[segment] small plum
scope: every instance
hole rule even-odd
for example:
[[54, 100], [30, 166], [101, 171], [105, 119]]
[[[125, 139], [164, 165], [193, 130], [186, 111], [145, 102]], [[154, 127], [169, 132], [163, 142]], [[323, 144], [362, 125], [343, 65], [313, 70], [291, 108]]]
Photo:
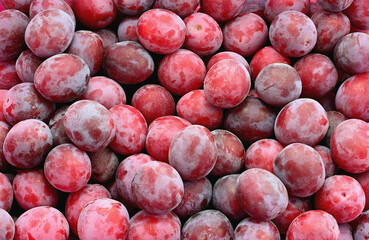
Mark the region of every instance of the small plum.
[[288, 195], [287, 190], [283, 183], [277, 176], [266, 170], [258, 168], [252, 168], [241, 173], [237, 180], [236, 185], [237, 198], [243, 210], [251, 216], [259, 220], [267, 221], [275, 218], [281, 214], [285, 210], [288, 205]]
[[317, 39], [317, 31], [316, 27], [313, 22], [309, 17], [302, 13], [294, 10], [289, 10], [283, 12], [276, 17], [274, 19], [270, 26], [269, 35], [270, 40], [273, 47], [282, 54], [288, 57], [301, 57], [312, 51], [316, 43]]
[[184, 193], [184, 189], [183, 182], [178, 172], [173, 167], [166, 163], [158, 161], [150, 161], [139, 168], [134, 177], [131, 184], [133, 197], [137, 205], [142, 209], [149, 213], [158, 214], [158, 215], [167, 213], [175, 208], [182, 200]]
[[91, 174], [91, 163], [87, 153], [72, 144], [65, 143], [57, 146], [50, 151], [47, 156], [45, 160], [44, 167], [44, 173], [46, 178], [51, 185], [57, 189], [64, 192], [74, 192], [79, 190], [83, 188], [88, 182], [90, 178]]
[[308, 145], [300, 143], [294, 143], [285, 147], [275, 158], [273, 164], [273, 169], [274, 173], [285, 185], [290, 195], [298, 197], [306, 197], [310, 196], [319, 190], [323, 186], [325, 178], [325, 171], [323, 162], [318, 152]]
[[338, 223], [332, 215], [326, 212], [319, 210], [310, 210], [299, 215], [291, 224], [286, 234], [286, 240], [303, 240], [310, 239], [333, 240], [339, 240], [340, 234]]
[[208, 129], [200, 125], [191, 125], [178, 132], [171, 142], [168, 157], [170, 166], [171, 164], [179, 173], [183, 180], [197, 180], [204, 177], [210, 173], [216, 163], [217, 157], [217, 150], [214, 136], [211, 133]]
[[27, 26], [24, 37], [27, 45], [32, 51], [36, 56], [43, 58], [47, 58], [57, 54], [63, 53], [68, 47], [72, 41], [74, 35], [75, 25], [73, 21], [72, 17], [65, 12], [59, 9], [49, 9], [39, 13], [31, 20]]
[[48, 206], [39, 206], [26, 211], [15, 221], [15, 235], [14, 239], [29, 239], [48, 240], [52, 239], [57, 240], [67, 240], [69, 236], [69, 226], [67, 220], [61, 212], [55, 208]]
[[165, 9], [152, 9], [143, 13], [140, 17], [137, 24], [137, 35], [139, 40], [144, 47], [151, 51], [155, 53], [162, 54], [166, 54], [173, 53], [181, 47], [185, 40], [186, 30], [186, 26], [182, 19], [175, 13]]
[[232, 239], [233, 233], [233, 228], [230, 221], [224, 214], [217, 210], [203, 210], [191, 216], [184, 224], [182, 230], [182, 235], [181, 240], [200, 239], [205, 239], [210, 236], [214, 239], [221, 240], [225, 240]]
[[181, 231], [181, 223], [179, 218], [173, 212], [169, 212], [165, 214], [160, 215], [156, 215], [148, 213], [144, 211], [140, 211], [134, 215], [131, 219], [128, 233], [127, 240], [146, 239], [157, 239], [176, 240], [180, 239]]
[[80, 240], [99, 240], [103, 239], [107, 240], [124, 239], [128, 236], [129, 222], [129, 215], [127, 210], [125, 206], [121, 203], [115, 200], [108, 198], [99, 198], [92, 201], [85, 206], [81, 212], [78, 218], [78, 236]]
[[172, 211], [176, 214], [181, 218], [184, 219], [189, 217], [200, 211], [204, 210], [208, 207], [210, 202], [212, 198], [212, 185], [210, 181], [206, 178], [200, 178], [202, 179], [191, 181], [184, 181], [184, 195], [180, 204]]
[[65, 113], [64, 120], [64, 128], [68, 136], [76, 146], [86, 151], [95, 152], [99, 151], [108, 146], [115, 136], [116, 130], [116, 125], [112, 115], [105, 107], [96, 101], [88, 100], [79, 100], [69, 106]]

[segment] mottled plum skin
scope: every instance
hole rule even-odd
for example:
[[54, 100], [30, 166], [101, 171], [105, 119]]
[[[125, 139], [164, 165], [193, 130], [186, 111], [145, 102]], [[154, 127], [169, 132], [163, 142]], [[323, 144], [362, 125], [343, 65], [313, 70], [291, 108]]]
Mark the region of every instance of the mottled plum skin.
[[248, 217], [241, 221], [237, 226], [235, 230], [234, 239], [237, 240], [247, 239], [262, 240], [280, 240], [280, 235], [278, 229], [273, 222], [269, 221], [261, 221], [251, 217]]
[[72, 54], [57, 54], [44, 61], [37, 69], [34, 75], [34, 84], [38, 92], [47, 100], [60, 103], [68, 102], [76, 99], [82, 95], [86, 91], [88, 82], [90, 78], [90, 70], [84, 59]]
[[244, 162], [246, 169], [256, 168], [260, 168], [264, 169], [273, 173], [273, 166], [274, 158], [283, 150], [283, 146], [277, 141], [273, 139], [261, 139], [251, 144], [248, 148], [245, 155]]
[[83, 188], [88, 182], [90, 178], [91, 174], [91, 163], [89, 158], [87, 154], [72, 144], [61, 144], [52, 149], [47, 156], [45, 160], [44, 167], [44, 173], [46, 178], [52, 186], [61, 191], [66, 192], [74, 192], [79, 190]]
[[115, 136], [116, 130], [116, 125], [112, 115], [104, 106], [97, 102], [89, 100], [80, 100], [69, 106], [65, 113], [64, 122], [64, 128], [68, 136], [76, 146], [86, 151], [95, 152], [99, 151], [108, 146]]
[[331, 137], [335, 128], [342, 122], [348, 119], [345, 115], [337, 111], [333, 111], [333, 110], [327, 112], [328, 122], [329, 120], [329, 127], [327, 132], [322, 141], [323, 144], [329, 148], [330, 148], [330, 145]]
[[309, 10], [310, 0], [266, 0], [265, 2], [264, 11], [264, 15], [267, 21], [271, 23], [274, 19], [276, 16], [285, 11], [292, 10], [293, 10], [304, 13], [306, 15]]
[[223, 34], [221, 29], [218, 23], [210, 16], [204, 13], [197, 12], [192, 14], [184, 19], [184, 22], [186, 26], [186, 34], [185, 41], [183, 46], [187, 49], [192, 51], [200, 56], [208, 56], [213, 54], [221, 47], [223, 40]]
[[137, 208], [136, 202], [132, 194], [132, 181], [136, 173], [140, 167], [149, 162], [156, 160], [149, 155], [141, 153], [139, 153], [130, 156], [124, 159], [119, 165], [116, 171], [116, 178], [115, 178], [117, 190], [120, 196], [123, 200], [125, 202], [132, 206], [132, 207]]
[[42, 170], [31, 170], [18, 173], [15, 177], [13, 181], [13, 186], [14, 196], [17, 202], [23, 209], [28, 210], [35, 207], [43, 206], [47, 206], [56, 207], [59, 197], [59, 192], [53, 187], [49, 183], [45, 177]]
[[369, 226], [368, 228], [369, 220], [369, 212], [367, 211], [360, 216], [358, 218], [356, 227], [354, 228], [353, 235], [355, 240], [358, 239], [364, 239], [369, 237]]
[[134, 41], [139, 42], [136, 31], [137, 31], [137, 28], [138, 16], [134, 16], [136, 17], [125, 17], [120, 23], [117, 30], [117, 33], [119, 41]]
[[203, 61], [199, 56], [192, 52], [188, 50], [184, 49], [179, 49], [179, 50], [171, 54], [166, 55], [160, 62], [158, 68], [158, 78], [161, 85], [167, 89], [173, 94], [178, 95], [183, 95], [193, 90], [199, 89], [202, 87], [206, 73], [206, 69], [205, 65]]
[[245, 218], [247, 214], [242, 208], [237, 197], [237, 193], [236, 184], [239, 174], [230, 174], [232, 175], [227, 175], [218, 179], [215, 183], [213, 189], [212, 199], [212, 203], [214, 208], [220, 211], [224, 214], [231, 220], [238, 221]]
[[2, 112], [1, 110], [3, 109], [3, 105], [6, 94], [8, 91], [9, 90], [1, 89], [0, 90], [0, 121], [4, 121], [5, 122], [6, 120], [4, 116], [3, 110]]
[[175, 116], [164, 116], [156, 119], [150, 124], [145, 142], [147, 152], [154, 158], [159, 161], [168, 162], [168, 154], [171, 143], [176, 134], [186, 127], [192, 124], [185, 119]]
[[167, 213], [174, 209], [182, 200], [184, 193], [184, 187], [183, 182], [178, 172], [173, 167], [166, 163], [158, 161], [150, 161], [139, 168], [134, 177], [131, 184], [133, 198], [134, 198], [137, 206], [149, 213], [156, 214], [158, 215]]
[[255, 80], [262, 69], [269, 65], [273, 63], [282, 63], [290, 65], [291, 63], [288, 57], [285, 56], [280, 53], [274, 48], [271, 46], [266, 46], [261, 49], [255, 53], [255, 54], [252, 58], [250, 63], [250, 67], [252, 80], [256, 81]]
[[328, 130], [329, 124], [326, 112], [322, 106], [316, 100], [305, 98], [300, 98], [289, 103], [279, 112], [274, 124], [274, 132], [277, 139], [282, 145], [286, 145], [297, 142], [306, 144], [312, 146], [316, 145], [320, 141], [322, 140]]
[[355, 32], [346, 35], [339, 40], [336, 45], [334, 49], [334, 60], [335, 64], [347, 73], [351, 75], [369, 72], [369, 66], [363, 63], [369, 61], [369, 35], [364, 33], [359, 32]]
[[92, 152], [88, 153], [91, 163], [92, 170], [91, 179], [92, 180], [98, 183], [105, 184], [110, 182], [114, 179], [116, 171], [118, 167], [119, 163], [118, 157], [111, 149], [106, 147], [100, 151], [92, 153]]
[[150, 51], [160, 54], [166, 54], [173, 53], [181, 47], [185, 40], [186, 30], [186, 26], [182, 19], [176, 14], [168, 10], [164, 9], [152, 9], [143, 13], [140, 17], [137, 24], [137, 35], [139, 40], [144, 47]]
[[39, 120], [35, 119], [28, 119], [18, 123], [11, 128], [6, 136], [4, 140], [3, 148], [3, 152], [6, 159], [11, 165], [20, 168], [25, 169], [32, 168], [40, 164], [43, 160], [45, 155], [50, 151], [53, 144], [52, 134], [48, 126], [43, 122]]
[[224, 214], [217, 210], [205, 210], [200, 212], [199, 212], [189, 218], [184, 224], [182, 230], [181, 239], [184, 240], [201, 239], [205, 239], [210, 236], [214, 239], [219, 240], [223, 240], [232, 239], [233, 235], [233, 228], [230, 221]]
[[72, 9], [68, 4], [67, 1], [61, 0], [33, 0], [31, 4], [30, 5], [29, 13], [30, 19], [31, 19], [36, 16], [39, 12], [50, 9], [59, 9], [65, 12], [69, 15], [70, 15], [75, 25], [76, 21], [74, 13]]
[[[246, 212], [251, 216], [259, 220], [267, 221], [275, 218], [285, 210], [288, 204], [288, 195], [287, 190], [282, 181], [269, 171], [258, 168], [252, 168], [254, 169], [249, 169], [241, 173], [237, 180], [236, 185], [237, 197], [242, 208]], [[268, 194], [268, 198], [264, 197]]]
[[115, 5], [119, 11], [125, 14], [126, 15], [134, 16], [136, 15], [140, 15], [144, 12], [152, 8], [155, 3], [155, 0], [138, 0], [133, 1], [127, 0], [114, 0]]
[[218, 22], [224, 22], [232, 19], [239, 15], [242, 9], [245, 2], [245, 0], [204, 0], [200, 2], [201, 6], [201, 10], [212, 17]]
[[194, 90], [187, 93], [178, 100], [176, 107], [176, 111], [178, 116], [187, 120], [192, 124], [196, 124], [201, 125], [211, 130], [220, 127], [223, 121], [223, 110], [214, 106], [210, 104], [206, 97], [204, 90], [200, 89], [198, 90]]
[[22, 82], [17, 73], [16, 68], [16, 62], [12, 60], [10, 61], [0, 61], [0, 76], [1, 80], [0, 85], [0, 89], [4, 90], [8, 90], [19, 83], [21, 83]]
[[331, 144], [330, 142], [332, 156], [337, 165], [344, 170], [350, 173], [360, 173], [369, 170], [369, 165], [368, 161], [369, 155], [369, 147], [368, 143], [369, 135], [369, 125], [368, 123], [358, 119], [348, 119], [339, 124], [334, 130], [331, 139]]
[[266, 103], [273, 106], [279, 107], [283, 107], [288, 103], [296, 99], [301, 95], [302, 89], [302, 82], [300, 77], [298, 73], [294, 68], [289, 65], [282, 63], [272, 63], [261, 70], [255, 80], [255, 88], [257, 93], [262, 100]]
[[311, 240], [315, 239], [328, 240], [339, 240], [340, 234], [339, 227], [334, 217], [328, 213], [320, 210], [311, 210], [306, 212], [299, 215], [291, 224], [287, 232], [286, 236], [286, 240]]
[[261, 139], [271, 137], [273, 134], [273, 127], [275, 119], [277, 114], [274, 109], [267, 105], [259, 99], [255, 97], [247, 97], [241, 104], [236, 107], [229, 110], [226, 115], [224, 123], [227, 130], [233, 133], [239, 137], [242, 141], [251, 143]]
[[235, 52], [229, 51], [223, 51], [218, 53], [217, 53], [211, 57], [207, 64], [207, 71], [215, 64], [220, 61], [227, 59], [232, 59], [238, 61], [244, 65], [250, 74], [250, 72], [251, 72], [249, 63], [247, 61], [243, 56]]
[[116, 7], [113, 0], [79, 0], [77, 1], [73, 0], [73, 9], [76, 16], [79, 21], [84, 25], [91, 29], [101, 29], [106, 27], [110, 25], [116, 17], [117, 11]]
[[82, 95], [79, 99], [82, 100], [92, 100], [98, 102], [104, 106], [105, 108], [109, 109], [117, 105], [126, 103], [126, 95], [124, 90], [121, 85], [112, 79], [102, 76], [96, 76], [91, 78], [88, 82], [86, 91]]
[[210, 173], [216, 163], [217, 157], [217, 149], [214, 137], [208, 129], [200, 125], [192, 125], [185, 128], [176, 134], [171, 143], [168, 154], [169, 164], [173, 166], [180, 174], [183, 180], [197, 180], [204, 177]]
[[314, 23], [317, 29], [317, 42], [314, 48], [315, 51], [321, 53], [325, 53], [333, 51], [335, 46], [339, 39], [346, 35], [350, 32], [350, 21], [346, 15], [340, 12], [333, 12], [319, 11], [311, 16], [311, 19]]
[[293, 143], [284, 148], [274, 159], [273, 168], [274, 173], [285, 185], [290, 195], [298, 197], [306, 197], [310, 196], [319, 190], [323, 186], [325, 178], [325, 171], [323, 162], [318, 152], [308, 145], [300, 143]]
[[25, 41], [27, 45], [37, 57], [46, 58], [61, 53], [65, 51], [72, 41], [74, 34], [75, 24], [70, 16], [65, 12], [61, 10], [57, 9], [50, 9], [41, 12], [32, 19], [29, 23], [26, 29], [25, 34]]
[[350, 6], [353, 2], [353, 0], [328, 0], [330, 1], [324, 0], [317, 0], [317, 3], [321, 5], [324, 10], [334, 12], [339, 12], [344, 10]]
[[304, 212], [311, 210], [312, 210], [312, 204], [311, 199], [307, 198], [300, 198], [289, 196], [288, 204], [286, 210], [273, 220], [273, 222], [277, 227], [281, 235], [282, 234], [286, 234], [288, 228], [293, 220], [298, 216]]
[[33, 0], [0, 0], [0, 5], [2, 5], [3, 9], [14, 9], [22, 12], [26, 14], [28, 14], [30, 5], [32, 1]]
[[50, 119], [48, 125], [50, 129], [53, 139], [53, 146], [56, 146], [65, 143], [71, 143], [71, 141], [65, 131], [64, 126], [64, 121], [65, 113], [69, 106], [63, 106], [54, 112], [54, 113]]
[[314, 14], [320, 11], [324, 11], [324, 10], [321, 6], [320, 4], [316, 3], [316, 0], [310, 0], [310, 4], [308, 13], [305, 15], [307, 15], [311, 18]]
[[210, 181], [206, 178], [202, 178], [194, 181], [184, 181], [184, 195], [180, 204], [172, 211], [178, 216], [183, 219], [185, 219], [207, 208], [212, 198], [212, 185]]
[[28, 24], [28, 17], [23, 13], [19, 11], [14, 9], [6, 10], [0, 12], [0, 61], [8, 61], [16, 59], [21, 52], [22, 52], [25, 45], [24, 35]]
[[237, 61], [230, 59], [226, 59], [216, 63], [210, 68], [206, 74], [204, 81], [204, 86], [203, 86], [206, 98], [213, 106], [224, 109], [227, 108], [231, 108], [235, 107], [241, 103], [246, 97], [250, 89], [251, 85], [251, 81], [249, 73], [246, 68], [243, 64]]
[[77, 227], [78, 219], [81, 212], [86, 205], [90, 202], [96, 199], [103, 198], [109, 198], [110, 194], [106, 188], [101, 185], [97, 184], [87, 184], [86, 186], [79, 190], [75, 192], [70, 193], [67, 198], [65, 205], [65, 215], [68, 222], [71, 230], [76, 234], [78, 234]]
[[243, 56], [250, 56], [262, 48], [266, 41], [268, 37], [268, 28], [264, 20], [259, 16], [253, 13], [245, 13], [240, 15], [234, 19], [226, 23], [223, 28], [223, 34], [224, 38], [223, 43], [224, 48], [229, 51], [233, 51]]
[[200, 5], [200, 0], [158, 0], [157, 3], [160, 8], [164, 8], [174, 12], [182, 18], [184, 18], [191, 14], [195, 12], [196, 8]]
[[97, 240], [104, 239], [109, 240], [122, 239], [126, 239], [128, 234], [129, 224], [129, 216], [126, 207], [121, 203], [115, 200], [107, 198], [100, 198], [92, 201], [83, 208], [78, 219], [78, 236], [80, 240]]
[[339, 88], [336, 95], [335, 102], [338, 111], [345, 115], [346, 117], [350, 118], [354, 118], [361, 119], [365, 121], [369, 121], [369, 114], [368, 110], [369, 102], [366, 97], [369, 93], [367, 88], [365, 87], [369, 82], [369, 73], [365, 73], [361, 74], [358, 74], [351, 77], [346, 80]]
[[284, 55], [288, 57], [301, 57], [305, 55], [311, 51], [314, 47], [316, 43], [317, 39], [317, 31], [313, 21], [309, 17], [302, 13], [294, 10], [290, 10], [282, 13], [277, 16], [270, 25], [269, 36], [272, 46], [278, 51]]
[[294, 67], [298, 73], [301, 79], [302, 85], [302, 91], [301, 96], [304, 97], [317, 99], [325, 96], [336, 86], [338, 79], [338, 72], [334, 64], [327, 56], [320, 54], [308, 54], [297, 61], [294, 65]]
[[6, 172], [6, 171], [10, 165], [9, 164], [6, 159], [3, 153], [3, 144], [6, 136], [11, 128], [11, 126], [5, 121], [0, 121], [0, 172]]
[[60, 211], [55, 208], [47, 206], [39, 206], [31, 209], [25, 212], [16, 220], [15, 225], [15, 239], [23, 240], [30, 239], [47, 240], [51, 239], [60, 240], [67, 240], [69, 236], [69, 227], [68, 223], [66, 219]]
[[115, 123], [116, 127], [116, 132], [114, 137], [109, 146], [113, 150], [118, 153], [124, 155], [130, 155], [141, 152], [145, 146], [145, 142], [148, 131], [147, 123], [143, 115], [135, 108], [128, 105], [120, 104], [122, 105], [117, 105], [110, 109], [109, 110]]
[[33, 82], [34, 75], [36, 71], [39, 66], [43, 61], [44, 60], [40, 58], [35, 55], [31, 50], [27, 49], [21, 53], [17, 59], [15, 67], [17, 74], [23, 83], [24, 82]]
[[153, 84], [146, 84], [137, 90], [133, 95], [131, 101], [131, 105], [137, 109], [142, 113], [148, 125], [153, 121], [159, 117], [171, 115], [175, 115], [175, 103], [173, 97], [169, 91], [163, 87], [159, 85]]
[[315, 145], [313, 148], [319, 153], [322, 159], [324, 165], [325, 171], [325, 178], [327, 178], [337, 174], [338, 170], [338, 166], [337, 165], [334, 161], [332, 157], [330, 148], [320, 145]]
[[9, 124], [13, 125], [23, 120], [30, 119], [39, 119], [43, 121], [47, 121], [51, 116], [55, 109], [55, 104], [49, 101], [42, 97], [36, 89], [33, 83], [20, 83], [10, 89], [6, 94], [4, 98], [3, 105], [3, 113], [6, 120]]
[[140, 211], [134, 215], [131, 219], [128, 233], [127, 240], [146, 239], [157, 239], [176, 240], [180, 239], [181, 231], [181, 223], [179, 218], [175, 214], [171, 212], [161, 215], [156, 215], [148, 213], [144, 211]]
[[13, 220], [10, 214], [6, 211], [4, 209], [0, 208], [0, 236], [2, 236], [2, 239], [5, 240], [10, 240], [14, 239], [15, 231], [15, 225]]
[[3, 209], [8, 212], [11, 208], [13, 203], [13, 200], [14, 198], [12, 185], [7, 176], [0, 172], [0, 209]]
[[225, 175], [238, 173], [241, 169], [244, 163], [245, 153], [245, 149], [240, 139], [234, 134], [226, 130], [220, 129], [216, 129], [211, 132], [215, 138], [217, 149], [217, 160], [215, 165], [211, 172], [212, 175], [217, 176], [225, 176]]
[[93, 32], [84, 30], [79, 31], [75, 32], [73, 39], [70, 45], [67, 50], [67, 53], [73, 54], [79, 56], [85, 61], [88, 66], [90, 70], [90, 75], [93, 76], [97, 74], [100, 69], [102, 65], [104, 50], [102, 41], [98, 34]]
[[362, 29], [369, 29], [369, 17], [368, 15], [369, 11], [369, 7], [366, 1], [364, 0], [356, 0], [352, 2], [352, 3], [344, 12], [349, 18], [352, 25], [357, 28]]
[[132, 41], [122, 41], [124, 42], [119, 42], [112, 45], [105, 51], [104, 57], [103, 64], [108, 76], [110, 77], [119, 83], [126, 84], [135, 84], [140, 83], [148, 79], [152, 74], [154, 70], [154, 63], [152, 58], [149, 52], [140, 44], [136, 42]]
[[321, 189], [315, 194], [314, 201], [315, 208], [321, 210], [325, 211], [329, 213], [335, 218], [338, 223], [346, 223], [351, 221], [357, 218], [361, 214], [364, 209], [365, 205], [365, 194], [363, 189], [358, 181], [351, 177], [344, 175], [336, 175], [326, 179]]
[[102, 41], [104, 50], [104, 52], [112, 45], [118, 42], [119, 41], [118, 37], [114, 31], [110, 29], [107, 29], [103, 28], [105, 29], [100, 29], [95, 32], [100, 36], [100, 37]]

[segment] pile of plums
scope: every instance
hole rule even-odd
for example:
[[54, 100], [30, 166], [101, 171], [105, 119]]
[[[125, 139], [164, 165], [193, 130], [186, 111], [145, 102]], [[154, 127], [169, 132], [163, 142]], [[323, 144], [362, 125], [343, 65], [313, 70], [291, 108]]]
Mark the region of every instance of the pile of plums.
[[369, 142], [369, 4], [367, 0], [0, 0], [0, 240], [139, 240], [228, 240], [232, 239], [271, 240], [369, 240]]

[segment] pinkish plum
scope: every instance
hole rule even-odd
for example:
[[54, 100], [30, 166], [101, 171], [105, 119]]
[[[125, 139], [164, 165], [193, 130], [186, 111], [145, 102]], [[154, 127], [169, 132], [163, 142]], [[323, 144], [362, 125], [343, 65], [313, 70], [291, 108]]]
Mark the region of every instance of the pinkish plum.
[[81, 100], [75, 102], [66, 110], [64, 118], [64, 128], [68, 136], [76, 146], [86, 151], [95, 152], [99, 151], [108, 146], [112, 141], [116, 132], [116, 125], [112, 114], [102, 105], [96, 101], [88, 100]]
[[310, 196], [319, 190], [323, 186], [325, 178], [325, 171], [323, 162], [318, 152], [308, 145], [300, 143], [293, 143], [284, 148], [274, 159], [273, 168], [274, 173], [285, 185], [290, 195], [298, 197], [306, 197]]
[[262, 48], [268, 38], [268, 28], [264, 20], [259, 16], [253, 13], [245, 13], [226, 23], [223, 28], [223, 33], [224, 37], [223, 44], [224, 48], [229, 51], [233, 51], [243, 56], [252, 56], [256, 52]]
[[197, 12], [190, 15], [183, 20], [186, 26], [186, 34], [185, 41], [183, 46], [187, 49], [192, 51], [200, 56], [208, 56], [213, 54], [221, 47], [223, 40], [223, 34], [221, 29], [218, 23], [210, 16], [204, 13]]
[[241, 173], [236, 182], [236, 192], [238, 200], [243, 210], [251, 216], [259, 220], [267, 221], [275, 218], [281, 214], [286, 208], [288, 204], [288, 195], [287, 190], [283, 183], [277, 176], [266, 170], [258, 168], [252, 168]]
[[46, 99], [50, 101], [62, 103], [74, 100], [78, 98], [86, 91], [88, 82], [90, 78], [90, 69], [84, 60], [78, 56], [71, 54], [57, 54], [44, 61], [37, 69], [34, 75], [34, 84], [38, 92]]
[[206, 97], [204, 90], [200, 89], [198, 90], [194, 90], [187, 93], [178, 100], [176, 107], [176, 111], [178, 116], [188, 121], [192, 124], [197, 124], [206, 127], [210, 130], [216, 129], [216, 128], [220, 127], [223, 121], [223, 110], [214, 106], [210, 104]]

